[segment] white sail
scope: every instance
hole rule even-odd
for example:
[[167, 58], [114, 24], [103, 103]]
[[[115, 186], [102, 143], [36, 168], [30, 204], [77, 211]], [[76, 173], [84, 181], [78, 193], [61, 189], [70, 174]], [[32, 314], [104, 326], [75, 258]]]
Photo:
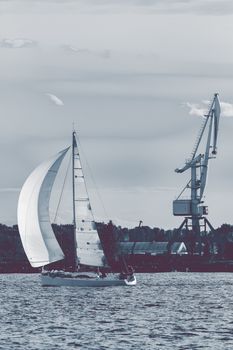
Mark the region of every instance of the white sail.
[[84, 177], [83, 171], [76, 139], [75, 132], [73, 136], [74, 169], [74, 210], [76, 230], [77, 252], [78, 263], [91, 266], [106, 266], [106, 261], [99, 237], [94, 220], [89, 198]]
[[50, 223], [49, 210], [49, 203], [51, 191], [59, 168], [64, 157], [69, 148], [67, 148], [40, 165], [31, 173], [24, 184], [19, 197], [18, 206], [18, 225], [22, 243], [26, 254], [30, 263], [33, 267], [39, 267], [63, 259], [64, 255], [56, 239]]

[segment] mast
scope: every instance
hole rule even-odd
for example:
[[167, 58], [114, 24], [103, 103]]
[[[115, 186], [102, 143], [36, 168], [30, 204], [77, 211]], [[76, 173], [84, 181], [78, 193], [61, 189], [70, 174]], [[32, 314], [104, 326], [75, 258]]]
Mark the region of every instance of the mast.
[[76, 217], [75, 198], [75, 149], [76, 141], [75, 137], [76, 133], [74, 130], [72, 133], [72, 196], [73, 216], [73, 243], [72, 270], [75, 272], [77, 268], [77, 249], [76, 230]]

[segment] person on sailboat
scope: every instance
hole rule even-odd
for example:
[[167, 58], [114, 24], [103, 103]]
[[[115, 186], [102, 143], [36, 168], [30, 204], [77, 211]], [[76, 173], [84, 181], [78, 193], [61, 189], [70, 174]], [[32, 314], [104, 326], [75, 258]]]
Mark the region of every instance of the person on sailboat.
[[101, 272], [100, 277], [101, 279], [102, 277], [102, 279], [107, 277], [107, 276], [106, 272], [102, 269], [100, 269], [100, 274]]
[[130, 281], [134, 279], [134, 270], [132, 266], [130, 264], [128, 267], [128, 274], [126, 275], [128, 275], [127, 279], [129, 280], [127, 281]]
[[124, 270], [119, 274], [119, 278], [120, 280], [125, 279], [129, 280], [129, 281], [134, 278], [134, 270], [132, 266], [130, 265], [128, 265], [127, 267], [126, 265], [127, 271], [124, 271]]

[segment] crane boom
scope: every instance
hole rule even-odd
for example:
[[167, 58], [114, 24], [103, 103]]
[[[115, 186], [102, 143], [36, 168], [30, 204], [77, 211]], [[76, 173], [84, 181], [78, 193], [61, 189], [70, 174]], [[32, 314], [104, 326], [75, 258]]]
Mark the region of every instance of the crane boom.
[[209, 126], [209, 128], [207, 140], [205, 152], [201, 166], [200, 187], [200, 200], [202, 198], [206, 184], [209, 158], [210, 159], [217, 155], [217, 141], [218, 131], [220, 112], [220, 104], [219, 99], [217, 94], [215, 94], [211, 107], [208, 114], [208, 119], [210, 119]]
[[218, 132], [219, 126], [219, 122], [221, 110], [219, 98], [217, 93], [215, 96], [214, 114], [214, 140], [212, 153], [215, 154], [217, 153], [217, 146], [216, 148]]

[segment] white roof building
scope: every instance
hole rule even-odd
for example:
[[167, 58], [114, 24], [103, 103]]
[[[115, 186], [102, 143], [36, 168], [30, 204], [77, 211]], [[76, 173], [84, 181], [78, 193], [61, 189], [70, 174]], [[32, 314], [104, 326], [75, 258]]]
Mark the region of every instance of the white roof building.
[[[169, 248], [168, 250], [169, 242], [119, 242], [119, 246], [118, 247], [121, 254], [128, 255], [146, 255], [144, 254], [156, 256], [157, 255], [164, 255], [169, 253]], [[170, 250], [170, 254], [175, 255], [181, 255], [188, 254], [186, 246], [183, 242], [174, 242], [171, 246]]]

